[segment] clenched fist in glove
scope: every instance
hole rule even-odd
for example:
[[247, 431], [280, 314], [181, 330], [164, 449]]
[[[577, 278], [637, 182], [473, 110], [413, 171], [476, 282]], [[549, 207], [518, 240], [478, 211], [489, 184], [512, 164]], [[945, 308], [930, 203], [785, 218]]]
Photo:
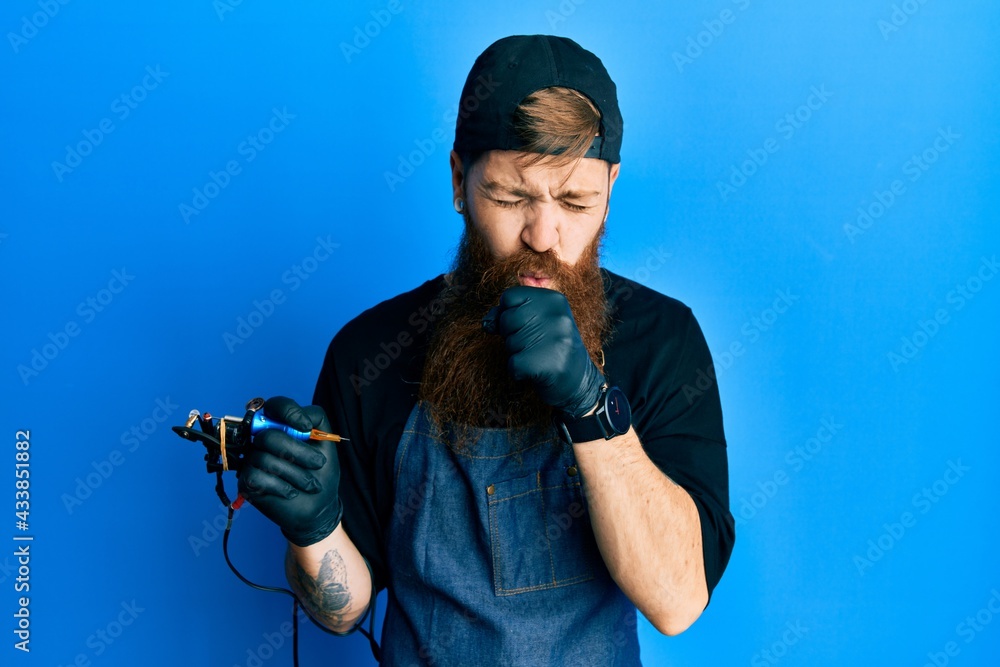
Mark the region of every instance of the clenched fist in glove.
[[491, 310], [484, 320], [484, 329], [494, 331], [504, 337], [509, 358], [508, 369], [516, 380], [528, 379], [532, 381], [541, 399], [573, 420], [583, 416], [597, 405], [605, 378], [592, 361], [581, 337], [566, 297], [558, 291], [530, 286], [517, 286], [504, 290], [499, 305]]
[[[238, 491], [265, 515], [279, 526], [287, 539], [301, 548], [320, 541], [332, 533], [340, 523], [342, 506], [339, 496], [340, 467], [334, 441], [300, 441], [277, 429], [266, 429], [253, 436], [251, 450], [238, 474]], [[330, 426], [323, 409], [317, 406], [302, 407], [288, 397], [275, 397], [266, 401], [262, 409], [267, 418], [306, 432], [314, 428], [329, 432]]]

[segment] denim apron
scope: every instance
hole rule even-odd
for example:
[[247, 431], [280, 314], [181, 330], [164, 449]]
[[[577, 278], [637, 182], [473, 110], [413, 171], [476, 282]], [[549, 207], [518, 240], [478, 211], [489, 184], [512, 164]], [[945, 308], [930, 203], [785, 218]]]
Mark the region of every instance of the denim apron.
[[597, 548], [572, 447], [559, 438], [555, 430], [470, 428], [471, 445], [460, 455], [450, 448], [421, 401], [411, 411], [393, 463], [395, 499], [387, 540], [389, 578], [387, 607], [381, 639], [384, 664], [394, 667], [451, 666], [516, 666], [633, 667], [640, 664], [635, 607], [612, 579]]

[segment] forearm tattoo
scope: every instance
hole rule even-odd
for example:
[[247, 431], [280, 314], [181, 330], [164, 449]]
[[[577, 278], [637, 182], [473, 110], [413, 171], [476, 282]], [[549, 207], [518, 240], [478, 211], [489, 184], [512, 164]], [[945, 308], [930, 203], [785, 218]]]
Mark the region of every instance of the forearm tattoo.
[[289, 554], [289, 559], [293, 565], [291, 576], [291, 584], [299, 591], [301, 601], [314, 616], [328, 620], [337, 626], [343, 623], [346, 609], [350, 606], [352, 599], [351, 594], [346, 585], [347, 573], [345, 562], [337, 550], [332, 549], [323, 556], [317, 576], [313, 577], [304, 570], [298, 562]]

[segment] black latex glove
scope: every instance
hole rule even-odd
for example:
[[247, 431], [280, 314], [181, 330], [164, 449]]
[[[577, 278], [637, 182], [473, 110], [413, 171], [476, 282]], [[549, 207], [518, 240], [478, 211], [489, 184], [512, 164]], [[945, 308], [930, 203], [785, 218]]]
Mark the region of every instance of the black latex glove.
[[509, 356], [508, 369], [514, 379], [531, 379], [542, 400], [571, 418], [580, 418], [597, 405], [605, 378], [592, 361], [583, 343], [567, 300], [562, 293], [550, 289], [526, 286], [515, 286], [504, 291], [498, 306], [492, 309], [483, 320], [483, 327], [504, 337]]
[[[253, 436], [250, 451], [238, 474], [238, 491], [266, 516], [277, 524], [290, 542], [303, 547], [320, 541], [332, 533], [340, 522], [343, 508], [339, 496], [340, 468], [334, 441], [300, 441], [277, 429], [266, 429]], [[300, 407], [294, 400], [284, 397], [274, 397], [267, 400], [262, 408], [266, 417], [301, 431], [309, 431], [314, 428], [329, 432], [330, 426], [323, 409], [317, 406]]]

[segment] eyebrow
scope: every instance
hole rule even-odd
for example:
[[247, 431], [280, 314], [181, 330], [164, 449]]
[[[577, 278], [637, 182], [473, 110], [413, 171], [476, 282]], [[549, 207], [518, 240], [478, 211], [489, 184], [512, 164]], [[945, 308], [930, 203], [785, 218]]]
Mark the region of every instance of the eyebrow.
[[[484, 180], [479, 187], [491, 194], [500, 191], [508, 193], [516, 196], [528, 198], [538, 196], [533, 193], [520, 187], [511, 185], [506, 185], [497, 181], [489, 180]], [[556, 198], [559, 199], [580, 199], [592, 196], [598, 196], [602, 194], [602, 191], [594, 190], [567, 190], [560, 193]]]

